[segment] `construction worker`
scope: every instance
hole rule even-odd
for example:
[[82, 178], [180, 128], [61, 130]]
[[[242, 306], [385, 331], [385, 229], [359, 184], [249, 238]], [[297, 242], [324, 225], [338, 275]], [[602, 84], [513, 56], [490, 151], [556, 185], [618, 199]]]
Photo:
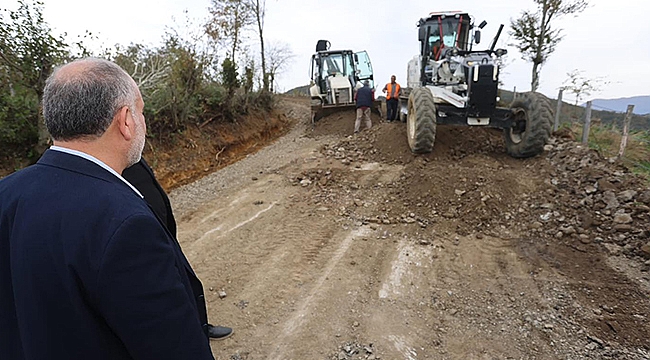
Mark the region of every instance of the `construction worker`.
[[362, 87], [356, 92], [355, 97], [357, 111], [357, 115], [355, 123], [354, 133], [359, 133], [362, 118], [365, 118], [366, 128], [370, 129], [372, 125], [370, 115], [370, 108], [372, 107], [374, 100], [374, 90], [370, 88], [369, 80], [365, 80]]
[[386, 95], [387, 117], [387, 121], [390, 122], [397, 119], [398, 99], [401, 92], [401, 87], [396, 81], [396, 76], [392, 74], [391, 78], [391, 82], [387, 84], [382, 90]]

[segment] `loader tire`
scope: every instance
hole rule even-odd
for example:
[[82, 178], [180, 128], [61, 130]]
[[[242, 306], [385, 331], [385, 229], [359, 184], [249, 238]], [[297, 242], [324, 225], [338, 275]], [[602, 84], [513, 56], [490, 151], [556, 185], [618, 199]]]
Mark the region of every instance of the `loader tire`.
[[504, 129], [506, 148], [509, 155], [516, 158], [526, 158], [538, 155], [544, 151], [544, 147], [551, 134], [553, 119], [553, 113], [550, 102], [544, 95], [534, 92], [520, 94], [512, 104], [511, 109], [514, 123], [511, 128]]
[[434, 100], [430, 90], [423, 88], [414, 88], [410, 94], [408, 100], [407, 127], [407, 135], [409, 147], [413, 153], [428, 153], [432, 151], [434, 145], [436, 130], [436, 113]]

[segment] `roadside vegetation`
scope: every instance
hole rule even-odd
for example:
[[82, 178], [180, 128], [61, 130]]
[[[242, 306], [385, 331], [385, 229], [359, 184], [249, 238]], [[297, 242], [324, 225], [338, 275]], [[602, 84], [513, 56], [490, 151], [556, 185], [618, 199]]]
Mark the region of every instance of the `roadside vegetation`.
[[[175, 137], [190, 127], [235, 123], [247, 117], [264, 118], [272, 112], [275, 100], [272, 91], [272, 81], [291, 57], [291, 51], [286, 45], [273, 43], [265, 51], [263, 34], [264, 0], [212, 0], [209, 17], [197, 25], [187, 18], [183, 24], [172, 24], [161, 36], [160, 46], [147, 46], [140, 44], [116, 45], [98, 52], [88, 50], [90, 41], [97, 40], [90, 31], [73, 41], [54, 32], [43, 17], [45, 2], [34, 0], [19, 0], [17, 10], [0, 9], [0, 150], [0, 164], [15, 170], [36, 161], [49, 144], [49, 137], [41, 119], [40, 102], [45, 81], [56, 66], [81, 57], [91, 56], [105, 58], [116, 62], [132, 75], [139, 86], [146, 104], [145, 113], [148, 124], [148, 139], [161, 142], [173, 142]], [[260, 50], [254, 51], [251, 43], [260, 45]], [[239, 17], [233, 20], [234, 8]], [[237, 31], [233, 32], [232, 24], [236, 24]]]
[[[634, 131], [629, 134], [628, 141], [624, 154], [619, 160], [627, 167], [636, 173], [644, 176], [650, 184], [650, 131]], [[590, 130], [588, 143], [589, 147], [596, 150], [604, 156], [608, 158], [614, 158], [618, 154], [622, 136], [622, 130], [612, 123], [608, 124], [597, 123], [595, 126], [591, 126]], [[582, 125], [575, 124], [571, 126], [573, 132], [582, 136]]]

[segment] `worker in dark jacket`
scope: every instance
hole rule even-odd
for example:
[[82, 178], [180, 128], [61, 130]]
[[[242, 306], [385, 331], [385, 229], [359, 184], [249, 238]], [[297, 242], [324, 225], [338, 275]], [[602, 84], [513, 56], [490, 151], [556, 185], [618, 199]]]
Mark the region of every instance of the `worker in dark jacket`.
[[357, 112], [356, 120], [355, 122], [354, 133], [358, 133], [360, 129], [362, 118], [365, 119], [366, 126], [369, 130], [372, 126], [370, 115], [370, 110], [373, 104], [374, 100], [374, 91], [370, 88], [368, 79], [366, 80], [363, 87], [357, 90], [355, 97]]
[[[152, 169], [142, 157], [140, 161], [123, 171], [122, 176], [140, 192], [150, 207], [159, 218], [173, 236], [177, 239], [177, 228], [170, 201], [166, 193], [157, 180]], [[207, 334], [211, 339], [220, 340], [227, 338], [232, 335], [233, 331], [231, 328], [207, 324]]]

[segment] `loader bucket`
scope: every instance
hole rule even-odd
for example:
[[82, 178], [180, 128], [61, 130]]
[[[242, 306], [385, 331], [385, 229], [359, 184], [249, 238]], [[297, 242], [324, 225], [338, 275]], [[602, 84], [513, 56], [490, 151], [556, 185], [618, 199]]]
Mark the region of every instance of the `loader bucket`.
[[329, 105], [311, 105], [312, 125], [317, 121], [322, 118], [338, 112], [345, 111], [352, 111], [356, 109], [356, 105], [352, 103], [352, 104], [337, 105], [333, 104]]
[[[311, 105], [311, 114], [312, 124], [322, 118], [338, 112], [347, 111], [352, 111], [356, 110], [356, 105], [353, 103], [349, 104], [337, 105], [336, 104], [316, 105]], [[380, 119], [382, 116], [381, 105], [382, 105], [381, 101], [375, 100], [373, 104], [372, 112], [379, 114]]]

